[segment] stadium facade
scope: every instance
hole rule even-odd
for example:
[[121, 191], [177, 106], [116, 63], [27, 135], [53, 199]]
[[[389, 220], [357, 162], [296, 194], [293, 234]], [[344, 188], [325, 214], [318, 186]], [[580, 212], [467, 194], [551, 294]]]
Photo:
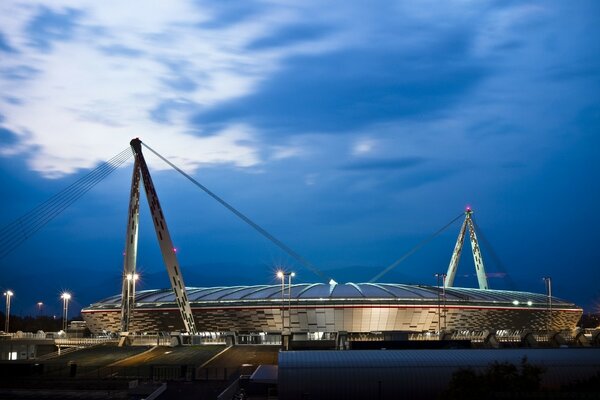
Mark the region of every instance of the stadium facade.
[[[195, 322], [200, 332], [248, 334], [279, 334], [283, 331], [316, 335], [344, 332], [355, 334], [369, 334], [385, 332], [426, 332], [468, 330], [473, 331], [500, 330], [561, 331], [574, 329], [583, 312], [581, 308], [570, 302], [540, 294], [512, 291], [465, 288], [446, 288], [430, 286], [383, 283], [365, 283], [325, 284], [293, 284], [290, 290], [279, 285], [271, 285], [195, 288], [186, 288]], [[142, 291], [137, 293], [130, 329], [136, 332], [181, 331], [185, 329], [173, 291], [168, 289]], [[97, 302], [82, 310], [83, 317], [92, 333], [119, 332], [121, 319], [121, 294]]]

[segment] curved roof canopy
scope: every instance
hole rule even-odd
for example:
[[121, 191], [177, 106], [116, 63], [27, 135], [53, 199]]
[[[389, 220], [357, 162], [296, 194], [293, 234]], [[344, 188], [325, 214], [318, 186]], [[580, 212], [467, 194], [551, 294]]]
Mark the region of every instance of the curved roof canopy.
[[[500, 303], [518, 305], [547, 305], [548, 297], [544, 294], [512, 291], [466, 288], [448, 288], [444, 289], [434, 286], [412, 285], [388, 283], [358, 283], [330, 284], [318, 283], [312, 284], [303, 283], [291, 285], [291, 300], [340, 300], [355, 300], [359, 301], [380, 300], [436, 301], [443, 290], [447, 302]], [[257, 285], [255, 286], [240, 286], [201, 288], [188, 287], [187, 291], [190, 302], [194, 303], [215, 302], [275, 301], [282, 299], [281, 285]], [[175, 298], [171, 289], [142, 290], [136, 294], [136, 303], [140, 304], [149, 303], [175, 303]], [[92, 307], [120, 306], [121, 298], [120, 294], [95, 302]], [[563, 307], [577, 307], [572, 303], [553, 297], [552, 301], [553, 305]], [[288, 286], [285, 285], [285, 299], [288, 300]]]

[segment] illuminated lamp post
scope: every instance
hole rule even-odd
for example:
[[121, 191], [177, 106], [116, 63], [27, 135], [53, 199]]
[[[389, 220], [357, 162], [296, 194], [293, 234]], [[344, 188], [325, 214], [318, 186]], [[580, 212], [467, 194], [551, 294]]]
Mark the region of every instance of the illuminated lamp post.
[[136, 273], [131, 273], [126, 275], [127, 287], [127, 301], [126, 305], [127, 313], [127, 331], [129, 331], [129, 326], [131, 322], [132, 315], [135, 302], [136, 286], [136, 282], [139, 278], [139, 275]]
[[295, 272], [290, 272], [288, 275], [288, 327], [291, 332], [291, 283], [292, 277], [295, 277]]
[[6, 297], [6, 303], [5, 324], [5, 332], [8, 333], [9, 331], [9, 327], [10, 311], [11, 297], [15, 294], [10, 290], [6, 290], [8, 291], [4, 292], [4, 296]]
[[550, 331], [552, 320], [551, 322], [552, 316], [552, 281], [551, 277], [544, 277], [542, 278], [545, 283], [546, 288], [547, 292], [548, 302], [548, 307], [547, 328], [546, 326], [547, 331]]
[[285, 325], [285, 281], [286, 275], [288, 278], [289, 302], [288, 303], [288, 327], [291, 331], [290, 312], [291, 314], [291, 279], [295, 276], [295, 272], [285, 272], [280, 269], [277, 273], [277, 277], [281, 279], [281, 291], [282, 303], [281, 307], [282, 323], [282, 344], [286, 350], [289, 346], [289, 342], [285, 342], [284, 337], [286, 328]]
[[285, 286], [284, 288], [285, 278], [285, 274], [283, 271], [279, 270], [276, 275], [277, 277], [281, 279], [281, 301], [282, 299], [281, 308], [282, 328], [282, 334], [285, 328], [284, 307], [285, 302], [284, 299], [284, 292]]
[[443, 312], [444, 310], [444, 330], [445, 328], [446, 318], [445, 314], [446, 310], [446, 292], [445, 294], [446, 283], [445, 283], [447, 275], [444, 273], [437, 273], [433, 275], [437, 278], [438, 294], [438, 330], [441, 336], [442, 326], [441, 322], [442, 320], [442, 300], [444, 304]]
[[37, 303], [38, 311], [38, 316], [41, 317], [42, 313], [43, 302], [39, 302]]
[[63, 301], [63, 325], [62, 330], [66, 333], [67, 329], [68, 313], [68, 303], [71, 298], [71, 294], [67, 292], [64, 292], [60, 297]]

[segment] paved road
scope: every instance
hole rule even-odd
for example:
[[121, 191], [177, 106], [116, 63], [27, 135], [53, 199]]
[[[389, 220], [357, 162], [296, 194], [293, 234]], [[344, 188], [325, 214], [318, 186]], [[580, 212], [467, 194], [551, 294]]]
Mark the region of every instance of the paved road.
[[236, 368], [245, 364], [249, 364], [257, 366], [261, 364], [277, 364], [280, 346], [258, 345], [239, 345], [231, 348], [205, 366], [211, 368], [215, 367], [222, 368]]
[[127, 359], [116, 362], [111, 366], [126, 367], [133, 367], [143, 365], [201, 365], [212, 357], [226, 348], [224, 345], [199, 345], [197, 346], [185, 346], [177, 347], [159, 346], [152, 350]]
[[106, 344], [97, 346], [72, 352], [53, 359], [43, 361], [44, 364], [53, 365], [65, 365], [71, 362], [75, 363], [81, 366], [106, 366], [108, 365], [130, 357], [143, 352], [150, 348], [148, 346], [132, 347], [121, 347], [111, 344]]

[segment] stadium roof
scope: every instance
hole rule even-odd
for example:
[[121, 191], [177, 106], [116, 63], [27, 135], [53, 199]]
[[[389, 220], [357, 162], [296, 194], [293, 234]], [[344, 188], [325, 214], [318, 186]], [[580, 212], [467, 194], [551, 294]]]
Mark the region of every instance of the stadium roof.
[[[374, 300], [388, 300], [437, 301], [442, 289], [434, 286], [430, 286], [384, 283], [358, 283], [328, 284], [322, 283], [306, 284], [293, 284], [291, 290], [291, 300]], [[273, 300], [281, 300], [282, 292], [281, 285], [257, 285], [253, 286], [236, 286], [203, 288], [187, 287], [188, 298], [192, 302], [266, 301]], [[447, 302], [461, 302], [526, 304], [530, 302], [537, 305], [548, 303], [548, 297], [544, 294], [514, 291], [465, 288], [445, 288], [445, 298]], [[175, 302], [174, 294], [171, 289], [142, 290], [136, 294], [136, 303], [166, 303]], [[102, 300], [92, 305], [99, 306], [120, 305], [122, 295], [118, 294]], [[564, 307], [575, 307], [572, 303], [553, 297], [552, 301], [553, 305]], [[288, 299], [287, 284], [285, 290], [285, 298]]]

